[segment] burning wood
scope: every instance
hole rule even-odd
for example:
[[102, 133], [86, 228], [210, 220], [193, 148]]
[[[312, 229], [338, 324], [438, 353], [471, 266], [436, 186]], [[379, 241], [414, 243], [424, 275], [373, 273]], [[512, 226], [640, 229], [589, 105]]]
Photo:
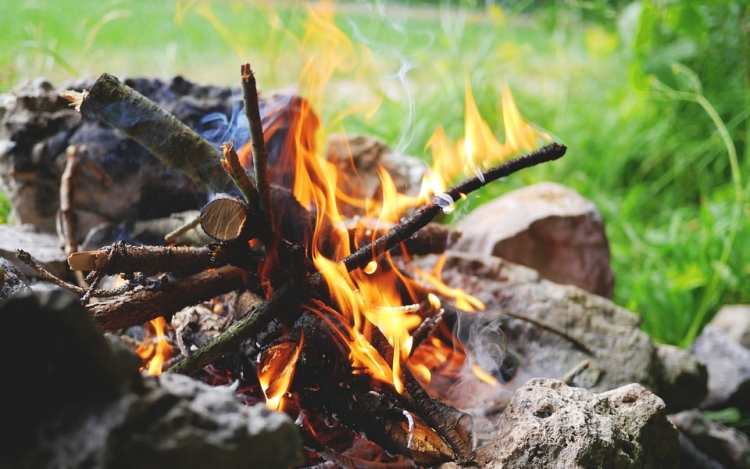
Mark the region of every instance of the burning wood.
[[[256, 362], [258, 381], [270, 408], [290, 407], [302, 416], [306, 409], [322, 409], [356, 431], [360, 431], [389, 451], [402, 454], [425, 466], [454, 458], [463, 464], [472, 462], [471, 417], [432, 398], [414, 376], [408, 360], [419, 345], [435, 335], [445, 313], [439, 296], [447, 291], [417, 285], [405, 259], [397, 266], [392, 256], [441, 251], [452, 231], [438, 228], [430, 222], [470, 192], [519, 170], [562, 157], [567, 149], [555, 143], [482, 172], [471, 158], [467, 163], [477, 175], [449, 189], [422, 193], [421, 206], [408, 215], [404, 203], [394, 203], [395, 210], [387, 207], [391, 185], [383, 175], [381, 212], [373, 229], [366, 219], [350, 230], [337, 209], [337, 183], [329, 183], [308, 142], [296, 142], [300, 154], [283, 156], [297, 160], [294, 185], [288, 189], [272, 185], [260, 116], [255, 78], [248, 64], [241, 67], [243, 92], [252, 141], [253, 177], [248, 174], [231, 142], [225, 143], [221, 152], [165, 111], [105, 73], [87, 93], [62, 95], [76, 104], [84, 116], [94, 116], [125, 132], [161, 159], [219, 194], [203, 208], [199, 221], [204, 231], [219, 243], [202, 249], [139, 247], [118, 244], [95, 251], [70, 254], [71, 268], [91, 271], [88, 290], [64, 284], [87, 298], [105, 295], [94, 287], [106, 275], [122, 274], [131, 279], [124, 292], [86, 307], [105, 329], [118, 329], [175, 313], [179, 309], [234, 291], [250, 291], [266, 300], [168, 370], [173, 373], [195, 374], [220, 362], [220, 357], [238, 355]], [[330, 451], [301, 420], [311, 448], [325, 455]], [[489, 146], [495, 157], [510, 150]]]

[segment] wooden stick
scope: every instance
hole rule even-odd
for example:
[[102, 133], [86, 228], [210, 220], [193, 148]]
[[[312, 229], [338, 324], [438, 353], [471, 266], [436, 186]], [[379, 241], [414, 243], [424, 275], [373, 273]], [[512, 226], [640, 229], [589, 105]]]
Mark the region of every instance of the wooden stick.
[[153, 275], [161, 272], [180, 273], [193, 273], [224, 264], [215, 259], [210, 249], [206, 248], [139, 246], [126, 245], [122, 240], [111, 245], [95, 251], [84, 251], [71, 254], [68, 259], [70, 267], [75, 270], [96, 271], [106, 275], [115, 275], [120, 273], [131, 274], [135, 272], [140, 272], [145, 275]]
[[[60, 205], [58, 229], [58, 234], [64, 239], [64, 250], [67, 257], [78, 250], [78, 243], [75, 236], [76, 216], [73, 206], [74, 188], [73, 180], [77, 176], [81, 163], [78, 153], [83, 149], [83, 145], [70, 145], [66, 150], [67, 159], [65, 168], [61, 177], [60, 190]], [[89, 287], [82, 273], [76, 270], [75, 275], [78, 285], [84, 288]]]
[[184, 172], [189, 178], [208, 187], [215, 192], [234, 192], [234, 185], [222, 168], [219, 162], [221, 156], [219, 150], [197, 134], [181, 121], [111, 75], [104, 73], [87, 93], [65, 92], [60, 95], [77, 107], [85, 118], [95, 117], [118, 129], [142, 145], [158, 158], [171, 166]]
[[566, 147], [557, 143], [553, 143], [531, 153], [509, 161], [491, 169], [479, 176], [469, 179], [449, 189], [445, 193], [435, 196], [430, 204], [424, 206], [417, 210], [406, 220], [370, 244], [364, 246], [341, 261], [346, 265], [348, 271], [364, 267], [373, 259], [392, 249], [410, 237], [441, 213], [449, 201], [458, 201], [462, 194], [466, 194], [478, 189], [491, 182], [532, 166], [561, 158], [566, 153]]
[[112, 330], [141, 324], [160, 316], [167, 316], [185, 307], [190, 306], [222, 294], [245, 287], [247, 274], [243, 269], [230, 266], [225, 266], [188, 277], [169, 281], [163, 279], [158, 287], [137, 289], [121, 297], [105, 301], [88, 306], [89, 311], [102, 328], [106, 330]]
[[271, 194], [270, 179], [268, 169], [268, 159], [259, 107], [259, 103], [255, 77], [249, 63], [241, 65], [241, 72], [244, 103], [244, 110], [248, 120], [252, 144], [253, 166], [257, 182], [258, 200], [258, 207], [265, 224], [269, 229], [270, 239], [263, 240], [266, 242], [279, 239], [279, 232], [275, 224]]

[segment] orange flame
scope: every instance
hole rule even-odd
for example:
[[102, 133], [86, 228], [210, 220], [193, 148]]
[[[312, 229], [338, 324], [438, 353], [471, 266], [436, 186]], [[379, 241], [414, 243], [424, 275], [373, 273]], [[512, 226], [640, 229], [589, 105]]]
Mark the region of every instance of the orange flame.
[[258, 379], [266, 399], [266, 406], [272, 410], [282, 410], [283, 404], [283, 398], [289, 389], [293, 380], [296, 363], [299, 358], [304, 342], [304, 336], [301, 336], [299, 344], [288, 342], [283, 342], [266, 349], [260, 358], [257, 370]]
[[155, 376], [161, 374], [163, 363], [173, 355], [173, 349], [169, 344], [166, 338], [165, 332], [166, 322], [163, 317], [157, 317], [146, 324], [146, 332], [142, 343], [136, 348], [136, 352], [146, 364], [140, 370], [146, 370], [149, 375]]
[[[411, 209], [432, 200], [439, 200], [447, 214], [455, 203], [444, 192], [461, 175], [480, 176], [482, 171], [523, 150], [530, 150], [551, 139], [547, 133], [536, 129], [522, 118], [507, 85], [503, 90], [501, 103], [506, 140], [503, 144], [495, 138], [489, 125], [480, 115], [467, 77], [466, 88], [464, 137], [454, 142], [439, 125], [427, 144], [432, 156], [432, 166], [424, 178], [417, 198], [400, 194], [387, 171], [379, 167], [380, 191], [373, 199], [361, 200], [345, 190], [357, 186], [357, 180], [338, 181], [342, 176], [335, 164], [328, 161], [320, 151], [326, 132], [340, 129], [343, 116], [354, 113], [372, 115], [383, 100], [382, 81], [373, 99], [362, 99], [358, 92], [357, 103], [330, 117], [323, 128], [312, 108], [322, 113], [330, 83], [344, 75], [355, 76], [355, 85], [361, 85], [364, 77], [381, 77], [369, 48], [352, 42], [336, 25], [332, 0], [306, 4], [307, 16], [302, 37], [295, 37], [291, 30], [283, 31], [300, 50], [294, 52], [302, 62], [296, 91], [303, 98], [289, 128], [294, 129], [274, 169], [293, 177], [289, 184], [297, 201], [315, 213], [316, 219], [312, 239], [306, 241], [309, 256], [327, 283], [332, 301], [331, 306], [318, 301], [308, 308], [330, 324], [340, 340], [349, 348], [351, 361], [356, 371], [369, 373], [373, 378], [402, 390], [401, 371], [407, 360], [410, 370], [425, 380], [441, 368], [457, 366], [465, 357], [461, 350], [452, 350], [437, 339], [425, 344], [409, 359], [412, 345], [410, 333], [422, 322], [417, 306], [404, 306], [398, 284], [405, 286], [414, 302], [419, 300], [416, 283], [427, 284], [444, 298], [451, 298], [458, 308], [471, 311], [485, 308], [482, 302], [462, 290], [448, 287], [439, 277], [446, 258], [441, 258], [430, 273], [415, 268], [416, 280], [401, 272], [387, 254], [382, 262], [374, 261], [362, 269], [350, 273], [337, 261], [350, 254], [352, 249], [367, 239], [351, 238], [344, 222], [348, 207], [355, 207], [363, 218], [356, 222], [370, 231], [373, 239], [395, 224]], [[258, 375], [270, 408], [279, 408], [291, 382], [302, 345], [277, 345], [262, 357]], [[379, 328], [394, 349], [394, 359], [388, 364], [371, 345], [372, 327]], [[230, 42], [229, 35], [217, 25], [209, 5], [195, 9]], [[179, 13], [190, 8], [195, 0], [180, 0]], [[440, 309], [440, 300], [431, 293], [428, 300], [434, 310]], [[272, 29], [279, 29], [280, 19], [277, 15], [272, 18]], [[267, 139], [278, 129], [268, 128], [263, 130]], [[250, 152], [248, 143], [239, 153], [246, 158]]]

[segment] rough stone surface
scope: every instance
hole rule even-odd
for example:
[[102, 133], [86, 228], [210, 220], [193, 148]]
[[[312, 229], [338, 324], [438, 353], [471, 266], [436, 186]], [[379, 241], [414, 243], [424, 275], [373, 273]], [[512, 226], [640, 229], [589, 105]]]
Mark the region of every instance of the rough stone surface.
[[[458, 338], [471, 350], [475, 342], [483, 343], [482, 349], [490, 349], [488, 342], [495, 341], [494, 351], [513, 350], [519, 363], [515, 372], [506, 378], [504, 388], [514, 389], [533, 377], [561, 378], [585, 360], [589, 360], [589, 366], [572, 377], [571, 384], [597, 392], [607, 391], [632, 383], [638, 383], [666, 399], [668, 408], [674, 412], [694, 407], [702, 401], [706, 393], [706, 375], [700, 364], [688, 353], [657, 347], [640, 328], [637, 316], [606, 299], [572, 286], [564, 286], [542, 279], [537, 272], [496, 257], [484, 257], [449, 251], [442, 277], [449, 285], [464, 289], [486, 304], [486, 311], [461, 316], [457, 329]], [[454, 396], [459, 407], [482, 407], [487, 396], [474, 391], [467, 393], [459, 387], [454, 386], [444, 392], [450, 401]], [[554, 326], [587, 345], [593, 354], [588, 354], [566, 338], [525, 321], [506, 316], [510, 314], [522, 315]], [[502, 363], [489, 354], [481, 367], [503, 382]], [[425, 268], [429, 268], [434, 258], [422, 259]], [[486, 332], [499, 329], [493, 340]]]
[[572, 190], [555, 183], [545, 182], [514, 191], [481, 206], [465, 217], [456, 226], [463, 234], [455, 249], [481, 255], [493, 255], [536, 269], [545, 278], [561, 284], [571, 284], [606, 298], [612, 298], [614, 293], [614, 276], [610, 267], [610, 252], [601, 215], [595, 205]]
[[301, 439], [297, 428], [286, 415], [269, 411], [262, 407], [248, 407], [239, 403], [229, 388], [214, 388], [187, 377], [170, 375], [144, 380], [137, 371], [141, 361], [128, 350], [107, 340], [72, 293], [57, 290], [38, 297], [28, 293], [19, 293], [0, 305], [0, 360], [3, 376], [12, 377], [12, 385], [0, 386], [0, 422], [14, 431], [5, 433], [0, 450], [0, 467], [45, 469], [70, 468], [100, 469], [181, 467], [198, 469], [213, 465], [224, 468], [267, 468], [288, 467], [301, 463]]
[[680, 469], [726, 469], [724, 466], [697, 448], [691, 440], [680, 431], [679, 441], [680, 445]]
[[28, 290], [28, 281], [26, 277], [15, 264], [8, 260], [0, 257], [0, 286], [0, 302], [19, 292]]
[[746, 348], [750, 349], [750, 305], [727, 305], [722, 307], [710, 323], [711, 326], [722, 331], [732, 339], [739, 343]]
[[667, 418], [664, 404], [661, 399], [638, 384], [633, 384], [600, 394], [593, 394], [583, 389], [570, 387], [560, 381], [548, 379], [532, 379], [518, 389], [501, 417], [494, 440], [476, 451], [479, 468], [527, 469], [562, 468], [638, 468], [669, 469], [678, 467], [679, 451], [678, 432]]
[[37, 277], [38, 275], [33, 269], [19, 261], [16, 256], [16, 249], [22, 249], [28, 252], [43, 266], [51, 272], [59, 276], [64, 276], [67, 269], [66, 257], [62, 248], [62, 244], [56, 235], [36, 231], [34, 227], [27, 225], [15, 226], [0, 224], [0, 256], [13, 262], [26, 275], [30, 277]]
[[[662, 344], [655, 344], [657, 348], [657, 354], [659, 369], [657, 387], [660, 396], [667, 404], [667, 412], [671, 414], [695, 406], [700, 395], [706, 396], [708, 392], [708, 374], [705, 364], [699, 361], [688, 351], [674, 346]], [[690, 392], [685, 391], [690, 388]]]
[[729, 338], [725, 333], [708, 325], [694, 342], [691, 349], [695, 356], [706, 364], [708, 372], [708, 395], [703, 404], [708, 407], [717, 408], [736, 406], [744, 410], [750, 410], [750, 351]]
[[689, 438], [696, 448], [717, 461], [728, 469], [750, 469], [750, 438], [745, 434], [735, 429], [727, 427], [719, 423], [706, 421], [699, 410], [690, 410], [671, 416], [672, 420], [679, 430]]

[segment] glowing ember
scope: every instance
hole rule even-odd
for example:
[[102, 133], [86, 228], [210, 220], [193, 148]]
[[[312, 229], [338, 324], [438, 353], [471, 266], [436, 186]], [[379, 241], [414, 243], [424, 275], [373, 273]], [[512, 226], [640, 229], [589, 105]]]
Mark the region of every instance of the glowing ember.
[[146, 332], [142, 343], [137, 347], [136, 352], [145, 364], [141, 369], [147, 371], [148, 375], [156, 376], [161, 374], [163, 363], [173, 356], [173, 349], [169, 344], [166, 338], [165, 331], [166, 323], [163, 317], [157, 317], [146, 324]]

